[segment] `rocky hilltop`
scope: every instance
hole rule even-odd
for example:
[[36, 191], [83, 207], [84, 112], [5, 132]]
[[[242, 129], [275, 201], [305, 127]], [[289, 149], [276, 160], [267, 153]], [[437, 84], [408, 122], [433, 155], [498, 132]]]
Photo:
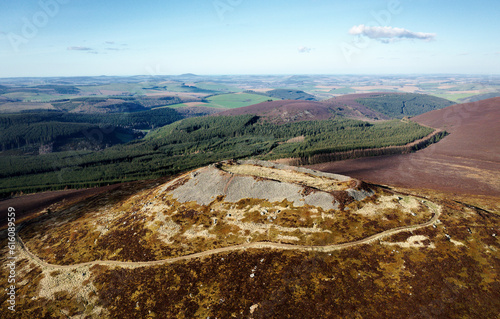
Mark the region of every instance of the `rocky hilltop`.
[[[293, 317], [310, 318], [365, 317], [378, 313], [382, 317], [408, 317], [415, 308], [419, 313], [415, 318], [453, 314], [472, 317], [479, 313], [491, 317], [498, 308], [498, 272], [500, 261], [496, 252], [500, 247], [496, 238], [500, 221], [497, 215], [452, 203], [398, 193], [345, 176], [260, 161], [249, 160], [221, 162], [189, 172], [174, 179], [141, 189], [135, 189], [129, 184], [72, 204], [56, 207], [18, 226], [16, 240], [17, 307], [23, 312], [7, 312], [7, 299], [2, 299], [2, 318], [37, 318], [68, 317], [77, 318], [196, 318], [200, 317], [279, 318]], [[7, 286], [7, 268], [0, 270], [0, 284]], [[2, 241], [2, 262], [7, 263], [6, 241]]]
[[47, 214], [31, 222], [23, 231], [23, 237], [32, 252], [49, 263], [64, 265], [102, 260], [141, 262], [161, 260], [219, 248], [250, 243], [263, 242], [317, 246], [337, 244], [361, 239], [389, 229], [427, 222], [435, 215], [434, 210], [416, 198], [398, 196], [345, 176], [261, 161], [225, 161], [192, 171], [161, 185], [117, 200], [119, 191], [85, 201], [60, 211]]
[[307, 205], [320, 207], [324, 210], [338, 209], [341, 205], [345, 205], [346, 201], [361, 200], [373, 194], [372, 190], [360, 188], [361, 182], [346, 176], [321, 172], [302, 168], [294, 167], [263, 161], [248, 160], [237, 162], [231, 161], [218, 163], [192, 172], [165, 185], [161, 190], [168, 190], [176, 200], [184, 203], [193, 201], [201, 205], [208, 205], [220, 196], [224, 197], [225, 202], [236, 203], [244, 199], [263, 200], [269, 202], [281, 202], [286, 200], [296, 207]]

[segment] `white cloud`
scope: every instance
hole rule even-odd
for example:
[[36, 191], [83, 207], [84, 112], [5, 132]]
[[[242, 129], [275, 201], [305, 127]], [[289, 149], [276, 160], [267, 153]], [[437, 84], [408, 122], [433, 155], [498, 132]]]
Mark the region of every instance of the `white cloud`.
[[298, 47], [298, 52], [301, 53], [308, 53], [313, 49], [308, 47], [303, 46], [299, 46], [301, 47]]
[[72, 47], [68, 47], [67, 50], [86, 51], [92, 51], [93, 49], [89, 47], [77, 46], [70, 46]]
[[349, 30], [349, 34], [354, 35], [362, 35], [375, 40], [385, 43], [389, 43], [404, 39], [416, 39], [421, 40], [428, 41], [435, 40], [436, 34], [432, 33], [414, 32], [406, 29], [394, 27], [387, 27], [389, 26], [382, 27], [378, 26], [372, 27], [361, 24], [361, 25], [354, 26]]

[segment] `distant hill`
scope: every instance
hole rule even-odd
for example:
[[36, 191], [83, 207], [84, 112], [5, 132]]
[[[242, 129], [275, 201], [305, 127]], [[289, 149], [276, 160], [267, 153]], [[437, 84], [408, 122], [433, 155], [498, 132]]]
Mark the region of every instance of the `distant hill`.
[[454, 104], [454, 103], [448, 100], [433, 96], [423, 94], [405, 93], [397, 93], [391, 94], [385, 93], [381, 93], [376, 96], [357, 99], [357, 102], [377, 112], [393, 118], [402, 118], [406, 116], [414, 116], [438, 109], [441, 109]]
[[288, 100], [266, 102], [219, 113], [221, 115], [232, 115], [254, 114], [264, 118], [271, 122], [280, 123], [293, 122], [307, 120], [319, 120], [328, 119], [337, 116], [341, 116], [354, 119], [365, 120], [387, 120], [393, 118], [401, 118], [421, 114], [427, 111], [441, 108], [453, 104], [452, 102], [439, 98], [421, 94], [379, 93], [367, 93], [365, 94], [351, 94], [337, 97], [320, 102], [314, 101]]
[[374, 110], [362, 104], [357, 100], [362, 99], [378, 98], [382, 93], [366, 93], [364, 94], [348, 94], [322, 101], [322, 103], [328, 106], [333, 111], [346, 117], [365, 120], [371, 120], [369, 119], [379, 120], [383, 120], [390, 119], [390, 117], [384, 114]]
[[335, 117], [336, 113], [332, 112], [328, 107], [328, 106], [320, 102], [292, 100], [283, 100], [279, 101], [269, 101], [245, 107], [233, 109], [215, 114], [217, 115], [228, 116], [244, 115], [249, 114], [254, 114], [265, 119], [270, 122], [278, 124], [308, 120], [322, 120]]
[[77, 87], [69, 85], [42, 85], [26, 87], [15, 87], [0, 85], [0, 94], [13, 93], [17, 93], [21, 92], [25, 93], [46, 94], [77, 94], [81, 91]]
[[380, 92], [376, 93], [354, 94], [348, 94], [330, 99], [323, 102], [346, 113], [346, 116], [352, 117], [357, 115], [375, 119], [402, 118], [406, 116], [414, 116], [428, 112], [436, 109], [440, 109], [454, 104], [453, 102], [440, 98], [424, 94], [404, 93], [397, 93]]
[[315, 101], [317, 100], [315, 96], [300, 90], [280, 89], [276, 89], [269, 91], [265, 92], [265, 96], [266, 95], [270, 97], [283, 99], [290, 100], [298, 100]]
[[466, 98], [459, 100], [463, 103], [475, 102], [500, 96], [500, 92], [491, 92], [493, 93], [488, 93], [476, 95]]

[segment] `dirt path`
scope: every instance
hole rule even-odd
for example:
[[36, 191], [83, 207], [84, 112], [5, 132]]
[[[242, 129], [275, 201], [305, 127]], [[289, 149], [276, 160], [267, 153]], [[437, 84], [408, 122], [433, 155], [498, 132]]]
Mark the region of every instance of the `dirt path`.
[[174, 263], [180, 261], [201, 258], [216, 254], [241, 250], [252, 249], [270, 249], [293, 250], [323, 252], [330, 252], [360, 245], [372, 243], [385, 237], [391, 236], [402, 232], [411, 231], [431, 226], [439, 219], [441, 212], [440, 208], [427, 201], [422, 202], [434, 212], [434, 216], [428, 221], [424, 223], [410, 226], [405, 226], [392, 229], [355, 241], [346, 243], [321, 246], [298, 245], [266, 242], [257, 242], [218, 248], [188, 255], [161, 260], [144, 262], [105, 261], [98, 260], [71, 265], [60, 265], [50, 264], [42, 260], [37, 256], [28, 250], [21, 238], [17, 236], [18, 243], [25, 256], [42, 268], [55, 270], [62, 269], [76, 269], [76, 268], [96, 265], [115, 266], [130, 268], [134, 268]]

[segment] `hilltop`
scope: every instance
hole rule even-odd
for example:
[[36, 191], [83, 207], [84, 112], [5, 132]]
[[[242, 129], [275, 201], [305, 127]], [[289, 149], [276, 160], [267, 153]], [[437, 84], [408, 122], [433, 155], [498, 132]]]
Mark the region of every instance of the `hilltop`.
[[[494, 316], [500, 308], [497, 279], [500, 261], [493, 252], [500, 248], [496, 235], [500, 220], [498, 216], [454, 203], [398, 193], [345, 176], [259, 161], [224, 161], [186, 173], [174, 179], [144, 188], [134, 188], [134, 184], [125, 185], [74, 203], [56, 206], [18, 227], [16, 271], [23, 280], [17, 283], [17, 308], [23, 311], [14, 313], [7, 310], [5, 297], [2, 301], [2, 317], [56, 317], [60, 316], [101, 318], [186, 317], [233, 317], [258, 318], [271, 317], [334, 318], [359, 316], [368, 317], [394, 317], [398, 314], [412, 314], [450, 316]], [[7, 270], [4, 266], [0, 271], [0, 283], [6, 286]], [[1, 262], [6, 263], [6, 245], [3, 239]]]

